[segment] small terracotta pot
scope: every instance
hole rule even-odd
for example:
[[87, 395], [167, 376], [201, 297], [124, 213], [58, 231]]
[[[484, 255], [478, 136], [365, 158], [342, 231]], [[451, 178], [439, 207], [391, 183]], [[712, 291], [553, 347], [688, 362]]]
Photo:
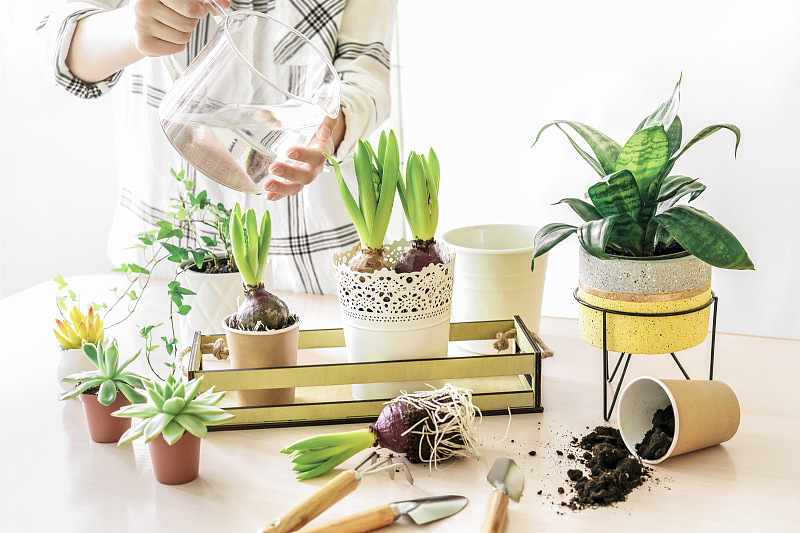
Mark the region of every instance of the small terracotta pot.
[[122, 393], [118, 392], [116, 400], [110, 406], [105, 406], [98, 401], [98, 396], [93, 394], [81, 394], [79, 397], [83, 405], [91, 439], [96, 442], [101, 443], [108, 443], [117, 442], [122, 435], [131, 427], [131, 418], [117, 418], [110, 414], [131, 403]]
[[158, 482], [169, 485], [175, 485], [187, 483], [197, 478], [199, 472], [200, 450], [201, 439], [185, 431], [181, 438], [171, 446], [164, 440], [162, 435], [158, 436], [148, 444], [155, 477]]

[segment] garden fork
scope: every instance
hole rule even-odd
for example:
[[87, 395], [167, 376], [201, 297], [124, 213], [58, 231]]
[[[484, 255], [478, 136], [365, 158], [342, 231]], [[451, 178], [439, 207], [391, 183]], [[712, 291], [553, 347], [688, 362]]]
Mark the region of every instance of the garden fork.
[[290, 533], [298, 530], [306, 525], [316, 517], [356, 489], [363, 477], [381, 472], [388, 472], [391, 479], [394, 479], [395, 473], [402, 470], [405, 474], [408, 483], [413, 485], [414, 481], [408, 464], [404, 458], [399, 457], [400, 462], [393, 462], [394, 456], [380, 456], [376, 451], [372, 452], [352, 470], [345, 470], [323, 486], [305, 500], [295, 506], [263, 528], [259, 533]]

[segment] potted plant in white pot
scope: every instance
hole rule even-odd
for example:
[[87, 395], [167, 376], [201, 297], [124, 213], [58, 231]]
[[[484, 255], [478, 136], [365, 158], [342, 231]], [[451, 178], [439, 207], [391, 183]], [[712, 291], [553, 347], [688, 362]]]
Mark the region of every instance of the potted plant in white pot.
[[69, 316], [69, 321], [56, 319], [57, 329], [53, 330], [60, 347], [60, 355], [57, 370], [57, 377], [60, 385], [65, 392], [73, 386], [63, 381], [65, 377], [82, 372], [93, 370], [95, 367], [83, 351], [83, 345], [88, 344], [98, 345], [103, 343], [104, 338], [103, 319], [94, 312], [94, 308], [90, 305], [87, 314], [83, 315], [77, 306], [73, 306]]
[[[143, 436], [148, 444], [155, 476], [159, 483], [173, 485], [186, 483], [196, 479], [199, 473], [200, 443], [207, 433], [207, 426], [222, 423], [235, 417], [215, 405], [224, 397], [225, 392], [215, 392], [213, 387], [198, 396], [202, 378], [186, 382], [169, 374], [164, 384], [146, 381], [144, 385], [150, 400], [145, 404], [125, 406], [112, 414], [128, 422], [130, 427], [119, 439], [118, 445], [124, 445]], [[141, 419], [131, 426], [129, 421], [133, 417]]]
[[80, 397], [86, 417], [90, 435], [93, 441], [103, 443], [116, 442], [130, 426], [130, 421], [113, 418], [111, 413], [130, 403], [144, 403], [147, 399], [136, 389], [144, 389], [144, 378], [138, 374], [124, 370], [139, 356], [139, 351], [124, 362], [120, 363], [117, 345], [112, 344], [106, 349], [103, 345], [83, 344], [83, 353], [95, 369], [65, 377], [64, 381], [73, 385], [71, 389], [60, 394], [58, 399], [63, 400]]
[[[243, 300], [237, 311], [223, 319], [222, 324], [228, 344], [231, 367], [239, 369], [290, 366], [296, 366], [299, 334], [299, 318], [289, 311], [287, 304], [279, 297], [267, 291], [262, 281], [269, 250], [271, 235], [271, 219], [268, 210], [263, 213], [259, 228], [254, 210], [250, 209], [242, 216], [240, 207], [237, 203], [232, 215], [230, 227], [230, 241], [244, 288]], [[265, 389], [236, 391], [239, 405], [248, 406], [287, 404], [294, 402], [294, 388]]]
[[[452, 294], [454, 258], [441, 253], [433, 237], [438, 219], [438, 163], [433, 152], [428, 161], [413, 153], [409, 160], [407, 184], [402, 182], [399, 166], [399, 151], [394, 132], [381, 133], [377, 152], [367, 141], [359, 140], [355, 156], [355, 168], [358, 185], [358, 203], [354, 198], [346, 184], [338, 163], [329, 157], [335, 169], [342, 199], [359, 234], [361, 244], [334, 257], [338, 296], [349, 362], [360, 362], [447, 357]], [[411, 216], [412, 229], [417, 245], [401, 239], [386, 246], [383, 242], [398, 187], [407, 213]], [[402, 389], [415, 390], [424, 383], [388, 382], [353, 385], [352, 390], [355, 399], [389, 399], [398, 395]]]
[[[601, 309], [642, 314], [679, 313], [700, 307], [711, 300], [711, 266], [729, 269], [754, 269], [753, 263], [737, 238], [706, 212], [677, 201], [695, 199], [707, 188], [695, 178], [670, 174], [678, 158], [699, 141], [720, 130], [729, 130], [736, 135], [735, 154], [740, 138], [739, 128], [731, 124], [718, 124], [706, 127], [681, 148], [682, 124], [677, 114], [680, 97], [680, 79], [670, 98], [640, 123], [623, 147], [598, 130], [577, 122], [558, 120], [546, 124], [536, 137], [535, 145], [544, 130], [554, 125], [563, 131], [579, 153], [602, 178], [587, 190], [587, 199], [566, 198], [557, 203], [569, 205], [584, 221], [580, 226], [558, 223], [547, 224], [536, 234], [534, 258], [540, 256], [572, 234], [577, 234], [580, 244], [578, 299]], [[708, 334], [709, 307], [701, 311], [674, 316], [646, 317], [609, 314], [606, 330], [608, 350], [641, 354], [669, 353], [689, 348], [702, 342]], [[601, 348], [604, 332], [601, 311], [580, 306], [580, 333], [584, 340]], [[570, 126], [587, 142], [594, 156], [579, 147], [562, 126]]]

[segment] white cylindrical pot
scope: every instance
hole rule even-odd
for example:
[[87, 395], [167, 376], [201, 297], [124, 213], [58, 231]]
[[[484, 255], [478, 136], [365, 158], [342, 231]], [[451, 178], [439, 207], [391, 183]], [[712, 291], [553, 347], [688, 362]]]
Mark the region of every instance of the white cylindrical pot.
[[455, 275], [453, 302], [453, 321], [505, 320], [519, 314], [529, 330], [539, 332], [542, 301], [547, 262], [547, 253], [537, 258], [532, 271], [531, 264], [533, 253], [534, 238], [539, 228], [531, 226], [495, 224], [464, 227], [448, 231], [442, 236], [448, 247], [458, 258], [459, 268]]
[[[389, 361], [440, 358], [447, 357], [453, 283], [454, 257], [442, 248], [442, 253], [447, 262], [439, 265], [429, 265], [419, 272], [399, 274], [391, 270], [385, 269], [371, 273], [354, 272], [345, 264], [359, 250], [357, 246], [334, 257], [338, 295], [349, 362]], [[351, 388], [355, 399], [392, 399], [404, 391], [428, 390], [428, 384], [435, 386], [439, 384], [428, 381], [388, 381], [379, 383], [355, 384]], [[391, 264], [395, 264], [410, 242], [402, 240], [385, 247], [387, 260]]]
[[67, 349], [59, 348], [59, 360], [57, 370], [57, 377], [60, 387], [65, 391], [70, 390], [75, 384], [63, 382], [63, 378], [82, 372], [96, 370], [95, 366], [83, 352], [82, 348], [72, 349]]
[[[178, 336], [185, 345], [190, 345], [196, 331], [200, 331], [204, 334], [215, 334], [220, 333], [220, 325], [225, 317], [236, 312], [238, 308], [238, 301], [243, 294], [243, 283], [239, 272], [225, 273], [205, 273], [196, 271], [189, 268], [194, 262], [189, 261], [182, 263], [180, 273], [178, 278], [182, 286], [197, 294], [184, 296], [185, 303], [191, 306], [190, 312], [184, 316], [177, 315]], [[269, 260], [265, 270], [265, 286], [270, 290], [272, 282]]]

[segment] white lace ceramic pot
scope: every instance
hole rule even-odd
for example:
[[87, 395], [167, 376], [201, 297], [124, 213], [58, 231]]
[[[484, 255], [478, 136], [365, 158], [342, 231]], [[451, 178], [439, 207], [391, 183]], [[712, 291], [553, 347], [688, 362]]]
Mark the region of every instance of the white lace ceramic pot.
[[[387, 361], [446, 357], [448, 349], [455, 257], [441, 247], [446, 263], [426, 266], [422, 271], [402, 274], [386, 269], [370, 273], [353, 272], [346, 263], [359, 249], [355, 246], [346, 252], [335, 256], [334, 261], [338, 295], [349, 362]], [[402, 375], [395, 375], [392, 382], [353, 384], [352, 391], [355, 399], [392, 399], [403, 390], [410, 391], [428, 389], [427, 384], [438, 385], [434, 382], [402, 381]], [[410, 245], [409, 241], [399, 240], [385, 247], [387, 261], [393, 265]]]
[[[711, 266], [686, 252], [653, 258], [626, 258], [598, 259], [580, 248], [578, 297], [585, 302], [599, 308], [616, 311], [639, 313], [668, 313], [685, 311], [701, 307], [711, 299]], [[609, 350], [634, 354], [663, 354], [687, 349], [702, 343], [708, 333], [710, 311], [709, 307], [693, 313], [663, 317], [650, 317], [630, 316], [606, 313], [607, 346]], [[579, 305], [579, 326], [581, 338], [600, 349], [603, 345], [603, 312]]]
[[59, 359], [57, 370], [57, 377], [60, 387], [65, 391], [72, 389], [74, 384], [61, 381], [64, 378], [77, 373], [96, 370], [94, 365], [83, 352], [82, 348], [70, 349], [65, 349], [58, 347]]

